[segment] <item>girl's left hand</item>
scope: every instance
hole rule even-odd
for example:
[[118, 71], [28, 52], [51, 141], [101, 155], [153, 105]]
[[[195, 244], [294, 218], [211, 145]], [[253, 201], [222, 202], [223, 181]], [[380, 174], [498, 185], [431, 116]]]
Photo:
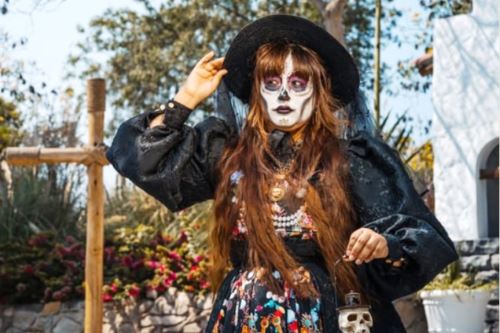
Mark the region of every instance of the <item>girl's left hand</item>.
[[346, 252], [347, 258], [344, 259], [347, 261], [351, 261], [355, 260], [355, 263], [359, 265], [365, 262], [369, 262], [374, 259], [387, 257], [389, 253], [388, 248], [387, 241], [385, 237], [369, 228], [359, 228], [352, 233], [350, 237]]

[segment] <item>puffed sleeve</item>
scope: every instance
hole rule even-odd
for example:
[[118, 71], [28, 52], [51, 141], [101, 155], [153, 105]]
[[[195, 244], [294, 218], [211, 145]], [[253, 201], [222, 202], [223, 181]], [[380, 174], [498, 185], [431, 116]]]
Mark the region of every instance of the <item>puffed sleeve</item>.
[[[212, 116], [192, 127], [184, 124], [191, 110], [178, 103], [168, 102], [165, 110], [148, 111], [131, 118], [120, 125], [110, 147], [105, 154], [107, 158], [119, 174], [129, 179], [136, 185], [158, 200], [174, 213], [195, 203], [213, 198], [214, 189], [216, 185], [215, 172], [215, 166], [221, 154], [229, 134], [229, 130], [223, 120]], [[150, 128], [150, 121], [161, 112], [166, 113], [163, 124]]]
[[404, 258], [406, 264], [397, 268], [386, 262], [387, 258], [374, 260], [357, 266], [358, 275], [366, 290], [376, 296], [390, 301], [417, 291], [423, 287], [450, 263], [458, 259], [458, 255], [453, 244], [446, 231], [418, 194], [397, 152], [380, 139], [375, 137], [364, 131], [359, 131], [347, 141], [347, 154], [351, 170], [352, 194], [360, 225], [380, 233], [387, 239], [389, 251], [388, 259]]

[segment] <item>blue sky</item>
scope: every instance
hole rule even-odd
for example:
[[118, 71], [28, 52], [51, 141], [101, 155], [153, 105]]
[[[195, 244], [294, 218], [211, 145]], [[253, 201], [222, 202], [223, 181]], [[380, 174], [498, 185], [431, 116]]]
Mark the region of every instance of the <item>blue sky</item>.
[[[28, 43], [22, 48], [11, 54], [12, 58], [21, 59], [26, 62], [35, 62], [39, 71], [36, 76], [38, 80], [47, 82], [49, 87], [59, 87], [63, 85], [63, 78], [67, 58], [69, 54], [75, 51], [75, 46], [83, 38], [77, 31], [77, 25], [85, 26], [92, 18], [101, 14], [108, 8], [117, 8], [124, 7], [141, 9], [141, 6], [132, 0], [88, 0], [84, 1], [72, 0], [54, 0], [44, 6], [32, 11], [34, 0], [19, 0], [11, 6], [11, 12], [7, 15], [0, 17], [0, 30], [7, 31], [12, 38], [28, 37]], [[408, 109], [410, 116], [425, 123], [432, 117], [432, 106], [429, 94], [418, 94], [413, 92], [401, 91], [397, 97], [383, 95], [381, 102], [383, 114], [390, 110], [396, 114]], [[382, 52], [382, 57], [394, 66], [397, 59], [416, 58], [422, 53], [409, 46], [398, 48], [394, 45], [387, 45]], [[404, 26], [412, 28], [411, 17], [418, 8], [412, 1], [396, 0], [395, 4], [403, 10], [404, 16], [402, 21]], [[422, 137], [416, 130], [415, 137], [418, 143], [430, 136]], [[398, 86], [396, 81], [393, 86]]]

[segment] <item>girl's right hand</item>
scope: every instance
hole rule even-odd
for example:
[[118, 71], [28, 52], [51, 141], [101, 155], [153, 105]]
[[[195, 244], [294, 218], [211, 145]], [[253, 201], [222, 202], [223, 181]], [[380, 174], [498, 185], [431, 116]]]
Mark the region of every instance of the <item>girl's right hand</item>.
[[210, 51], [201, 58], [192, 70], [185, 82], [175, 96], [174, 100], [192, 109], [193, 109], [216, 90], [222, 78], [228, 71], [222, 68], [224, 57], [211, 60], [214, 56], [214, 52]]

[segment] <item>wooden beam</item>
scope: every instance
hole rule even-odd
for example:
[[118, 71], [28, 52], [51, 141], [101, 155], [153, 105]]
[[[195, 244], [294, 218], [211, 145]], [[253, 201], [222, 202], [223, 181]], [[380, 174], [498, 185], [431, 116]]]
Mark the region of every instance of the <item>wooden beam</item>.
[[53, 164], [62, 163], [78, 163], [88, 165], [95, 163], [103, 165], [107, 164], [108, 162], [105, 157], [105, 147], [100, 147], [88, 146], [86, 147], [62, 148], [27, 147], [10, 147], [6, 148], [6, 159], [9, 164], [14, 165], [31, 165], [45, 163]]
[[[104, 187], [103, 180], [102, 165], [94, 163], [88, 166], [88, 194], [87, 217], [86, 257], [85, 270], [85, 333], [102, 333], [103, 313], [102, 293], [103, 283], [103, 258], [104, 236]], [[95, 147], [102, 146], [103, 139], [103, 135], [105, 103], [105, 83], [103, 79], [92, 79], [87, 82], [87, 99], [89, 132], [88, 133], [89, 145]]]
[[482, 179], [499, 179], [499, 167], [495, 168], [497, 169], [480, 169], [480, 174], [479, 178]]

